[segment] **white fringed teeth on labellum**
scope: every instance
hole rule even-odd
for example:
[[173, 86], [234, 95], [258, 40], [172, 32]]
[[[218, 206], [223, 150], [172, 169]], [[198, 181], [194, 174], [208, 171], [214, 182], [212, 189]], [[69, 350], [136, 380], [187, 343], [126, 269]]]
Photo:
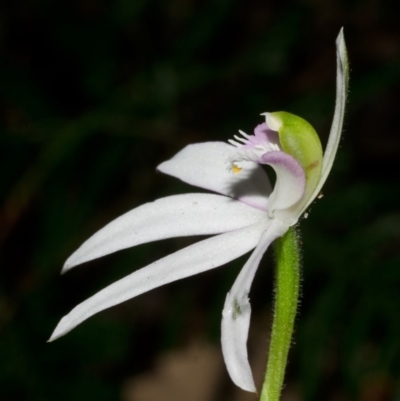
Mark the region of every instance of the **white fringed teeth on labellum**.
[[[222, 321], [222, 346], [224, 358], [228, 371], [235, 384], [247, 391], [256, 391], [247, 355], [247, 340], [251, 310], [248, 296], [254, 276], [263, 255], [273, 240], [281, 236], [294, 224], [309, 205], [319, 194], [333, 164], [341, 135], [346, 98], [348, 74], [347, 57], [342, 30], [337, 40], [337, 86], [336, 105], [332, 127], [324, 157], [318, 136], [310, 124], [301, 118], [285, 112], [266, 113], [266, 122], [256, 127], [252, 136], [242, 132], [228, 143], [212, 142], [189, 145], [169, 160], [158, 166], [158, 170], [190, 184], [211, 191], [216, 194], [193, 193], [166, 197], [135, 208], [111, 222], [86, 241], [66, 261], [63, 273], [77, 265], [132, 246], [174, 237], [197, 235], [209, 235], [213, 236], [180, 250], [136, 271], [105, 288], [77, 306], [60, 321], [49, 341], [59, 338], [96, 313], [165, 284], [221, 266], [253, 250], [226, 298]], [[262, 165], [269, 165], [276, 171], [276, 182], [273, 190]]]

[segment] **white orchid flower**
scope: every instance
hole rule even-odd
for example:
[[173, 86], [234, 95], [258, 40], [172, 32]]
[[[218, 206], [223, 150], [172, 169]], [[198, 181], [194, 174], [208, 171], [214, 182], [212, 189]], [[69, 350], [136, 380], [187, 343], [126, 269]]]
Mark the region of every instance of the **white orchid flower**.
[[[66, 261], [63, 272], [83, 263], [129, 247], [167, 238], [194, 235], [215, 235], [165, 257], [133, 273], [105, 288], [76, 307], [60, 321], [49, 341], [59, 338], [96, 313], [167, 283], [221, 266], [245, 254], [254, 249], [227, 296], [223, 311], [222, 328], [222, 349], [228, 372], [236, 385], [247, 391], [256, 391], [246, 349], [251, 310], [248, 296], [253, 279], [262, 257], [272, 241], [281, 236], [294, 224], [319, 193], [329, 173], [337, 151], [342, 129], [348, 72], [346, 50], [342, 31], [337, 38], [337, 87], [336, 104], [332, 127], [324, 157], [318, 137], [313, 128], [304, 120], [285, 112], [265, 113], [266, 122], [256, 127], [253, 136], [242, 133], [229, 143], [213, 142], [189, 145], [169, 160], [158, 166], [159, 171], [174, 176], [187, 183], [215, 192], [219, 194], [192, 193], [167, 197], [146, 204], [132, 210], [113, 221], [91, 237]], [[276, 173], [276, 183], [273, 190], [262, 167], [263, 163], [272, 166]]]

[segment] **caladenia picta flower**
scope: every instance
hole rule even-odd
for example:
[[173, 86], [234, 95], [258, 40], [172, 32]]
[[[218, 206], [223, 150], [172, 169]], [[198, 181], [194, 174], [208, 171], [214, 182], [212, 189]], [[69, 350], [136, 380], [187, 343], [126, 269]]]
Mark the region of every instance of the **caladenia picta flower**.
[[[110, 223], [91, 237], [66, 261], [63, 272], [83, 263], [132, 246], [168, 238], [195, 235], [215, 235], [163, 258], [125, 277], [102, 290], [76, 307], [61, 320], [50, 339], [52, 341], [64, 335], [92, 315], [157, 287], [225, 264], [253, 250], [227, 296], [222, 315], [222, 350], [227, 369], [235, 384], [247, 391], [256, 391], [247, 355], [247, 341], [251, 310], [248, 297], [253, 279], [262, 257], [272, 242], [278, 238], [277, 257], [277, 284], [276, 306], [267, 376], [266, 391], [265, 400], [279, 397], [297, 307], [298, 285], [298, 252], [293, 227], [310, 204], [319, 194], [333, 164], [341, 135], [346, 98], [348, 77], [347, 55], [342, 30], [337, 39], [337, 90], [335, 111], [329, 139], [324, 154], [317, 134], [311, 125], [302, 118], [286, 112], [264, 113], [266, 121], [256, 127], [252, 136], [242, 132], [228, 143], [212, 142], [189, 145], [169, 160], [158, 166], [159, 171], [173, 176], [185, 182], [211, 191], [218, 194], [193, 193], [166, 197], [133, 209]], [[273, 189], [262, 165], [269, 165], [276, 171], [276, 181]]]

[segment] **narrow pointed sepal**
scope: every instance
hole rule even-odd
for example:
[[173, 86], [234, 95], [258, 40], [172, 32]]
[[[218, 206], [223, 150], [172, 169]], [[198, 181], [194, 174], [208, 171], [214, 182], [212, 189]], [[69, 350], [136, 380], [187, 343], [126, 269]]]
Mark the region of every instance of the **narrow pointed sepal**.
[[248, 296], [253, 280], [261, 259], [263, 255], [273, 240], [283, 235], [288, 229], [288, 225], [276, 219], [268, 220], [268, 225], [260, 239], [259, 243], [242, 269], [226, 299], [223, 311], [223, 316], [221, 328], [221, 337], [223, 354], [226, 366], [232, 380], [236, 385], [245, 390], [254, 393], [256, 389], [248, 359], [247, 346], [248, 333], [251, 314], [251, 307], [249, 301]]
[[206, 239], [165, 257], [127, 276], [105, 288], [76, 307], [60, 321], [50, 339], [52, 341], [66, 334], [78, 325], [93, 315], [103, 310], [118, 304], [158, 287], [180, 279], [200, 273], [223, 265], [239, 257], [255, 248], [267, 224], [263, 221], [254, 225]]
[[223, 318], [221, 328], [222, 347], [225, 363], [232, 381], [243, 390], [251, 392], [256, 392], [253, 376], [248, 360], [247, 343], [251, 314], [251, 306], [248, 297], [241, 300], [240, 305], [235, 298], [235, 295], [230, 292], [227, 295], [223, 312]]
[[327, 145], [324, 153], [321, 176], [318, 184], [315, 190], [303, 207], [301, 212], [303, 212], [309, 205], [319, 194], [330, 172], [334, 162], [341, 138], [346, 105], [349, 81], [349, 68], [347, 51], [344, 36], [343, 28], [342, 28], [336, 40], [336, 60], [337, 64], [336, 85], [336, 95], [334, 115]]
[[150, 242], [169, 238], [196, 235], [211, 235], [231, 231], [254, 224], [264, 218], [265, 212], [248, 206], [240, 202], [224, 196], [209, 194], [194, 193], [165, 197], [138, 207], [124, 214], [108, 224], [83, 243], [68, 259], [65, 263], [62, 274], [79, 264], [107, 255], [120, 250]]

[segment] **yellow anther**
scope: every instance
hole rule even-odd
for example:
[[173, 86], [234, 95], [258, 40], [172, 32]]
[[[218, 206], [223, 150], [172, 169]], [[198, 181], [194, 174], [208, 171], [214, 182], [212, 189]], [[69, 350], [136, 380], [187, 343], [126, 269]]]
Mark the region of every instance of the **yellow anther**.
[[232, 165], [232, 170], [234, 174], [237, 174], [243, 169], [235, 164]]

